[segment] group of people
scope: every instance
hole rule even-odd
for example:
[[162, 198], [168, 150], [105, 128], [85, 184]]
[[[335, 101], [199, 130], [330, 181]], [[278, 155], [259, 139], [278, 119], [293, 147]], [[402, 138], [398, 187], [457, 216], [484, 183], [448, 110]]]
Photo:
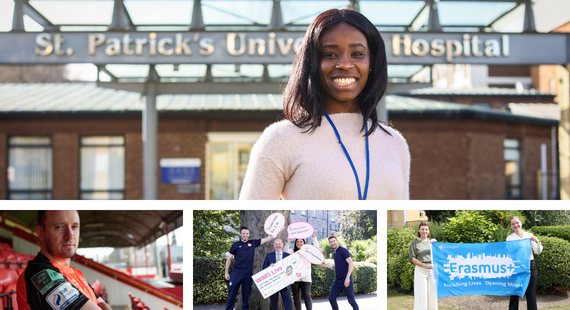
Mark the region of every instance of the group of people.
[[[267, 253], [262, 269], [267, 268], [298, 251], [307, 243], [305, 239], [296, 239], [291, 248], [291, 239], [288, 239], [284, 250], [283, 240], [270, 236], [260, 239], [249, 240], [249, 229], [241, 226], [240, 233], [240, 239], [231, 246], [226, 262], [225, 271], [225, 279], [229, 281], [229, 289], [226, 310], [234, 309], [238, 292], [241, 285], [242, 293], [242, 310], [249, 310], [249, 300], [253, 282], [253, 266], [255, 255], [255, 248], [274, 239], [273, 244], [274, 252]], [[329, 294], [329, 302], [334, 310], [339, 309], [336, 299], [340, 293], [344, 291], [350, 304], [354, 310], [359, 309], [354, 296], [354, 286], [352, 274], [354, 264], [349, 252], [346, 248], [339, 246], [336, 236], [329, 236], [328, 240], [333, 252], [335, 267], [331, 266], [323, 262], [322, 266], [334, 270], [336, 277]], [[309, 269], [309, 273], [297, 281], [270, 296], [271, 310], [278, 310], [279, 294], [281, 296], [285, 310], [293, 310], [292, 306], [294, 302], [296, 310], [301, 310], [301, 302], [300, 293], [302, 293], [306, 309], [312, 310], [311, 287], [311, 273]], [[314, 232], [311, 240], [314, 245], [318, 247], [318, 241]], [[236, 259], [230, 276], [229, 269], [232, 258]], [[301, 257], [307, 264], [311, 265], [305, 258]], [[293, 301], [291, 297], [291, 290], [293, 294]]]
[[[414, 280], [414, 310], [438, 310], [437, 287], [431, 253], [431, 243], [437, 241], [431, 238], [429, 223], [421, 221], [417, 233], [418, 239], [414, 239], [410, 244], [409, 257], [410, 262], [415, 265]], [[530, 268], [531, 277], [525, 294], [527, 298], [527, 310], [536, 310], [537, 306], [536, 295], [538, 275], [533, 253], [538, 254], [542, 253], [543, 247], [539, 239], [531, 233], [522, 230], [522, 222], [518, 216], [513, 216], [510, 220], [510, 225], [513, 233], [507, 237], [506, 241], [513, 241], [523, 239], [530, 239], [532, 250], [530, 254], [531, 263]], [[509, 306], [509, 310], [515, 310], [519, 309], [519, 297], [515, 295], [510, 297]]]

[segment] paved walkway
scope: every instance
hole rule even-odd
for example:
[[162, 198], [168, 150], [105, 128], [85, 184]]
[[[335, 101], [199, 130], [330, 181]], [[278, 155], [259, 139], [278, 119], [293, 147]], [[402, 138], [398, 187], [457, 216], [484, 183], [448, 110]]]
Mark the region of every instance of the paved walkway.
[[[360, 310], [378, 310], [379, 302], [377, 292], [373, 293], [374, 294], [356, 295], [355, 297]], [[313, 310], [328, 310], [332, 309], [327, 297], [324, 298], [313, 298]], [[193, 309], [202, 310], [224, 310], [226, 305], [193, 305]], [[345, 296], [337, 298], [339, 309], [345, 309], [347, 310], [352, 309]], [[306, 310], [303, 301], [302, 303], [302, 310]]]

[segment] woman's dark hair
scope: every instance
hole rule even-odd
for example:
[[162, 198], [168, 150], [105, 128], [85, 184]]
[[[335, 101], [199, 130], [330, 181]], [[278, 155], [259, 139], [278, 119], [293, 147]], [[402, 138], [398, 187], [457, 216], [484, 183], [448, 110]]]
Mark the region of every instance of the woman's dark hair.
[[302, 239], [295, 239], [294, 250], [294, 252], [298, 252], [297, 251], [301, 249], [299, 248], [298, 248], [296, 244], [297, 240], [303, 240], [304, 244], [307, 244], [306, 240]]
[[[429, 230], [430, 226], [429, 222], [427, 222], [421, 221], [418, 227], [417, 236], [421, 238], [420, 229], [422, 226], [427, 226]], [[428, 238], [431, 238], [431, 230], [429, 234], [428, 233]]]
[[322, 56], [320, 37], [326, 30], [335, 25], [344, 22], [358, 29], [366, 38], [370, 52], [370, 71], [367, 83], [357, 99], [360, 110], [363, 117], [363, 123], [361, 131], [365, 131], [368, 120], [372, 120], [372, 124], [368, 131], [367, 135], [372, 134], [376, 128], [380, 127], [383, 131], [390, 135], [388, 131], [380, 126], [376, 109], [377, 104], [384, 94], [387, 86], [387, 62], [384, 42], [377, 29], [365, 16], [356, 11], [348, 9], [331, 9], [320, 14], [307, 29], [302, 43], [294, 61], [289, 81], [283, 92], [284, 112], [286, 118], [298, 127], [308, 129], [304, 132], [314, 132], [321, 123], [323, 112], [323, 99], [319, 76], [319, 67]]

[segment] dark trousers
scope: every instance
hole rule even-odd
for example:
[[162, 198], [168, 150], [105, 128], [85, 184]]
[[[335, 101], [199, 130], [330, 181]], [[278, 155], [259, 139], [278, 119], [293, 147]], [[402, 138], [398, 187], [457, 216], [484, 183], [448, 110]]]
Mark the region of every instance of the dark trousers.
[[301, 310], [300, 293], [301, 291], [302, 293], [306, 309], [307, 310], [312, 310], [312, 302], [310, 290], [311, 286], [311, 282], [307, 282], [299, 281], [300, 282], [295, 282], [291, 285], [293, 293], [293, 300], [295, 307], [296, 310]]
[[284, 288], [278, 292], [270, 296], [270, 304], [271, 310], [276, 310], [280, 309], [278, 307], [279, 295], [281, 295], [283, 302], [285, 310], [292, 310], [291, 291], [288, 285], [286, 288]]
[[242, 310], [249, 310], [249, 299], [253, 282], [252, 273], [246, 273], [236, 272], [232, 271], [230, 278], [228, 298], [226, 306], [226, 310], [233, 310], [236, 302], [236, 298], [241, 284], [242, 290]]
[[[530, 270], [531, 274], [529, 284], [525, 293], [527, 300], [527, 310], [537, 310], [536, 290], [537, 292], [537, 280], [538, 274], [536, 266], [533, 259], [531, 262]], [[519, 310], [519, 296], [510, 296], [509, 310]]]
[[350, 285], [347, 287], [344, 286], [344, 279], [336, 279], [334, 282], [329, 295], [329, 301], [331, 305], [333, 310], [339, 310], [338, 305], [336, 300], [341, 291], [344, 291], [347, 297], [349, 304], [352, 306], [353, 310], [360, 310], [355, 300], [354, 293], [354, 286], [352, 277], [351, 275], [350, 281]]

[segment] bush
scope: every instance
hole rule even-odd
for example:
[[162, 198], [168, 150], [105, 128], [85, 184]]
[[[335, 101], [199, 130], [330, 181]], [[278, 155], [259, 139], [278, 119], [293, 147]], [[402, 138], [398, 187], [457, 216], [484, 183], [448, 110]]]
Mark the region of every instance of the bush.
[[529, 231], [536, 235], [547, 236], [557, 237], [570, 242], [570, 226], [533, 226]]
[[[336, 277], [335, 271], [325, 267], [321, 266], [312, 265], [311, 268], [312, 275], [311, 276], [312, 283], [311, 288], [311, 296], [328, 296], [331, 288]], [[330, 259], [326, 259], [325, 261], [327, 265], [334, 266], [334, 260]]]
[[[355, 262], [353, 272], [354, 290], [355, 294], [366, 294], [374, 292], [377, 290], [377, 266], [373, 264], [360, 262]], [[321, 297], [328, 296], [331, 288], [336, 277], [335, 271], [321, 266], [312, 265], [312, 273], [311, 278], [312, 282], [311, 289], [311, 295], [314, 297]], [[326, 259], [326, 263], [329, 265], [334, 265], [334, 261]], [[343, 292], [340, 296], [345, 296]]]
[[543, 293], [553, 293], [570, 289], [570, 242], [559, 238], [553, 237], [541, 236], [539, 239], [543, 246], [543, 250], [541, 254], [534, 255], [535, 263], [538, 270], [538, 289]]
[[498, 230], [498, 226], [487, 219], [476, 211], [467, 210], [465, 211], [458, 211], [456, 217], [449, 219], [449, 223], [444, 228], [445, 242], [458, 243], [481, 243], [494, 242], [494, 233]]
[[374, 264], [362, 262], [356, 262], [353, 273], [354, 287], [354, 294], [368, 294], [377, 291], [377, 280], [378, 276], [377, 271], [377, 266]]
[[[228, 286], [224, 278], [226, 258], [216, 258], [194, 257], [193, 292], [193, 303], [196, 304], [202, 303], [225, 302], [228, 296]], [[233, 259], [229, 271], [231, 275], [231, 269], [233, 266]]]
[[417, 229], [409, 227], [405, 227], [401, 229], [388, 229], [387, 236], [387, 283], [388, 287], [400, 290], [410, 290], [413, 288], [414, 268], [416, 266], [409, 262], [409, 248], [412, 240], [417, 239]]
[[506, 241], [507, 237], [513, 233], [511, 229], [502, 226], [498, 226], [496, 231], [493, 232], [492, 237], [493, 242], [501, 242]]
[[[526, 218], [520, 211], [516, 210], [479, 210], [478, 213], [484, 216], [493, 223], [506, 228], [510, 228], [510, 220], [513, 216], [517, 216], [520, 218], [521, 222], [526, 223]], [[504, 241], [506, 240], [501, 240]]]
[[371, 239], [365, 240], [357, 240], [352, 242], [350, 249], [350, 254], [354, 253], [353, 261], [364, 262], [371, 262], [375, 263], [377, 260], [377, 246], [376, 242]]

